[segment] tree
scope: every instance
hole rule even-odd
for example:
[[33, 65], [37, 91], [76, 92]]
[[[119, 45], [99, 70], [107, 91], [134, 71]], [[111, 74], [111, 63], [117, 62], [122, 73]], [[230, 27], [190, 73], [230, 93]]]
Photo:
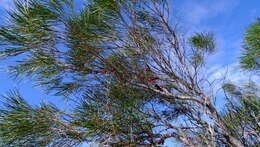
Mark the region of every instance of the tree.
[[[259, 83], [252, 81], [241, 85], [237, 85], [230, 83], [223, 84], [223, 88], [226, 96], [227, 102], [227, 106], [223, 118], [225, 122], [226, 127], [232, 132], [233, 136], [235, 136], [242, 142], [244, 146], [260, 146], [259, 140], [260, 136], [259, 127], [259, 113], [260, 109]], [[260, 50], [259, 41], [260, 33], [259, 35], [260, 29], [260, 22], [258, 18], [257, 23], [250, 25], [244, 36], [244, 47], [243, 54], [240, 58], [241, 67], [246, 71], [250, 71], [258, 74], [259, 66], [259, 59], [258, 61]]]
[[260, 59], [260, 23], [260, 19], [257, 19], [256, 23], [249, 26], [245, 34], [244, 39], [244, 47], [243, 54], [240, 58], [240, 61], [242, 68], [249, 70], [254, 70], [258, 71], [259, 69]]
[[166, 0], [89, 0], [85, 6], [80, 12], [75, 9], [73, 0], [29, 0], [25, 7], [23, 0], [15, 0], [15, 9], [9, 13], [9, 22], [0, 27], [0, 54], [3, 59], [14, 57], [18, 60], [15, 65], [10, 65], [10, 73], [16, 77], [30, 77], [47, 91], [66, 97], [75, 103], [70, 112], [65, 112], [50, 104], [43, 103], [38, 106], [31, 106], [20, 96], [19, 92], [12, 92], [4, 98], [3, 106], [0, 111], [0, 136], [5, 146], [75, 146], [84, 142], [97, 142], [102, 145], [119, 146], [140, 146], [144, 145], [157, 146], [164, 144], [166, 140], [171, 138], [187, 146], [233, 146], [240, 147], [245, 146], [238, 135], [234, 135], [227, 123], [228, 115], [224, 118], [217, 110], [213, 101], [214, 97], [210, 90], [210, 85], [203, 74], [203, 69], [208, 56], [215, 51], [214, 36], [210, 33], [195, 33], [187, 39], [179, 32], [176, 24], [170, 20], [170, 9]]
[[259, 146], [259, 139], [260, 135], [259, 128], [259, 121], [260, 101], [260, 97], [258, 93], [259, 91], [259, 85], [256, 84], [251, 82], [252, 83], [243, 84], [242, 86], [238, 86], [228, 83], [223, 86], [224, 89], [226, 93], [226, 97], [228, 101], [226, 105], [227, 105], [227, 109], [223, 117], [225, 124], [232, 134], [242, 142], [244, 146]]

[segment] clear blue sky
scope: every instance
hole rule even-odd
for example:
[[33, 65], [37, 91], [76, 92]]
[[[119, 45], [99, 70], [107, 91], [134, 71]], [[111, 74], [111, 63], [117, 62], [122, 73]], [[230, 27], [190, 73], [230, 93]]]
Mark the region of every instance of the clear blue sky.
[[[238, 57], [241, 53], [241, 46], [244, 32], [247, 26], [255, 21], [257, 17], [260, 17], [260, 0], [171, 0], [172, 6], [175, 10], [173, 15], [176, 15], [183, 26], [183, 31], [188, 30], [188, 34], [194, 31], [198, 32], [203, 31], [210, 31], [214, 33], [217, 41], [218, 52], [211, 57], [207, 70], [215, 77], [220, 77], [224, 72], [227, 67], [232, 68], [236, 67], [238, 61]], [[36, 104], [40, 101], [50, 101], [60, 106], [64, 106], [64, 103], [58, 102], [62, 99], [47, 95], [39, 88], [33, 87], [34, 83], [29, 79], [19, 82], [12, 80], [4, 70], [7, 63], [12, 61], [5, 62], [0, 62], [0, 94], [4, 94], [9, 90], [15, 87], [19, 89], [24, 97], [32, 104]], [[0, 25], [5, 21], [6, 17], [5, 9], [9, 9], [12, 8], [12, 0], [0, 0]], [[232, 72], [229, 80], [236, 82], [240, 82], [247, 79], [247, 75], [241, 72]], [[78, 0], [78, 5], [79, 5], [85, 0]]]

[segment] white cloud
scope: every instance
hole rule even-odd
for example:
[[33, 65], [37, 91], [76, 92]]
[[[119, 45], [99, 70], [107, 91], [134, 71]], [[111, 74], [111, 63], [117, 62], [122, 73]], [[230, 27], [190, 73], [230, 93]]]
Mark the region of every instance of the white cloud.
[[[251, 81], [258, 83], [260, 82], [260, 77], [251, 73], [247, 72], [241, 70], [238, 63], [234, 63], [226, 66], [223, 66], [219, 64], [208, 67], [206, 71], [206, 79], [208, 80], [207, 83], [203, 83], [205, 84], [204, 87], [205, 89], [208, 93], [218, 97], [219, 98], [223, 98], [222, 87], [224, 83], [231, 83], [237, 85], [239, 85], [247, 83]], [[223, 99], [218, 99], [220, 100], [216, 102], [219, 103], [221, 105], [224, 103]]]
[[226, 82], [231, 82], [235, 84], [239, 84], [246, 83], [250, 80], [255, 81], [259, 81], [259, 77], [258, 76], [248, 72], [244, 71], [241, 70], [238, 63], [234, 63], [227, 66], [224, 66], [216, 65], [209, 69], [207, 73], [208, 73], [210, 81], [216, 80], [223, 80], [223, 82], [228, 81]]
[[184, 13], [181, 13], [185, 15], [183, 17], [189, 24], [190, 25], [198, 25], [202, 22], [208, 19], [221, 15], [223, 15], [228, 12], [233, 10], [237, 5], [239, 1], [237, 0], [196, 0], [192, 1], [186, 1], [182, 6], [181, 11]]

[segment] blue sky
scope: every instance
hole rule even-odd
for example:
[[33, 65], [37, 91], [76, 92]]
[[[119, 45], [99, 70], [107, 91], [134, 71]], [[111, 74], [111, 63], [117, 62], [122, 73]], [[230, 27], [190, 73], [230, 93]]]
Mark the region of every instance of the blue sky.
[[[207, 73], [209, 73], [212, 79], [222, 77], [227, 70], [229, 71], [228, 76], [229, 80], [235, 82], [242, 82], [248, 79], [248, 74], [234, 69], [236, 69], [238, 61], [238, 57], [241, 53], [241, 47], [243, 39], [243, 34], [248, 25], [254, 22], [258, 16], [260, 18], [260, 0], [176, 0], [171, 4], [175, 10], [173, 15], [177, 16], [179, 22], [182, 27], [182, 31], [188, 34], [194, 31], [196, 32], [205, 31], [210, 31], [214, 33], [216, 38], [218, 50], [209, 60], [207, 67]], [[32, 104], [36, 104], [40, 101], [50, 101], [61, 106], [65, 104], [61, 102], [61, 98], [57, 98], [46, 94], [39, 88], [32, 86], [35, 84], [30, 79], [26, 79], [20, 82], [14, 80], [9, 77], [8, 73], [5, 72], [5, 66], [7, 62], [0, 62], [0, 94], [4, 94], [15, 87], [19, 89], [24, 97]], [[0, 25], [5, 21], [6, 17], [5, 9], [9, 9], [12, 8], [12, 0], [0, 0]], [[85, 0], [77, 0], [81, 2]]]

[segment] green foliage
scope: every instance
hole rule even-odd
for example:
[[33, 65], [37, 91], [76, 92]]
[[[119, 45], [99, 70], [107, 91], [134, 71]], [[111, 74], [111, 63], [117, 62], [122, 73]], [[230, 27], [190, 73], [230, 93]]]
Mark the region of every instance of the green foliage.
[[212, 53], [216, 50], [214, 37], [212, 33], [196, 33], [189, 39], [189, 43], [198, 50], [204, 50], [209, 53]]
[[[260, 98], [259, 93], [259, 85], [251, 82], [251, 83], [246, 84], [239, 86], [232, 84], [228, 83], [223, 86], [223, 89], [227, 92], [228, 96], [227, 98], [228, 102], [227, 105], [227, 109], [223, 117], [226, 127], [231, 131], [232, 135], [239, 139], [245, 146], [250, 146], [254, 147], [260, 145], [259, 140], [260, 128], [259, 127]], [[246, 70], [251, 70], [258, 71], [259, 67], [260, 49], [260, 19], [258, 19], [256, 23], [249, 26], [244, 36], [244, 46], [243, 54], [240, 58], [240, 63], [242, 68]]]
[[[197, 67], [202, 67], [206, 57], [216, 50], [213, 34], [209, 33], [196, 33], [188, 40], [189, 46], [185, 47], [187, 42], [181, 38], [171, 23], [166, 21], [167, 5], [165, 0], [156, 1], [152, 0], [89, 0], [80, 11], [74, 9], [74, 0], [28, 0], [28, 6], [24, 5], [25, 0], [15, 0], [15, 9], [9, 12], [9, 22], [0, 26], [0, 55], [3, 59], [15, 57], [15, 64], [9, 66], [10, 73], [16, 78], [29, 77], [39, 86], [43, 86], [47, 92], [55, 92], [54, 94], [66, 97], [72, 103], [69, 112], [64, 112], [50, 104], [42, 103], [38, 106], [29, 105], [17, 91], [3, 97], [3, 105], [0, 111], [0, 138], [4, 146], [75, 146], [85, 142], [97, 142], [103, 145], [112, 140], [110, 145], [121, 146], [138, 146], [143, 145], [154, 146], [163, 144], [166, 139], [173, 138], [188, 145], [193, 145], [189, 141], [197, 140], [193, 144], [206, 145], [209, 140], [216, 144], [220, 142], [224, 144], [231, 138], [222, 132], [224, 125], [220, 124], [221, 120], [206, 94], [204, 96], [201, 83], [208, 80], [202, 78]], [[223, 119], [227, 122], [237, 115], [236, 126], [225, 125], [234, 130], [241, 120], [256, 125], [252, 119], [258, 110], [258, 97], [255, 92], [247, 86], [243, 92], [237, 85], [227, 84], [223, 87], [231, 97], [237, 98], [235, 109], [226, 113]], [[216, 136], [210, 134], [207, 126], [216, 123]], [[239, 131], [234, 137], [240, 138]], [[251, 114], [248, 118], [241, 116]], [[250, 42], [251, 47], [256, 44]]]
[[0, 137], [3, 142], [6, 146], [49, 146], [47, 145], [57, 146], [62, 145], [66, 146], [77, 144], [79, 144], [79, 140], [81, 140], [81, 136], [75, 131], [73, 131], [72, 126], [67, 127], [70, 124], [65, 124], [62, 112], [58, 110], [55, 106], [47, 104], [42, 103], [40, 106], [34, 107], [27, 103], [20, 95], [17, 91], [13, 91], [15, 92], [10, 92], [10, 94], [1, 98], [4, 99], [3, 106], [0, 110]]
[[[45, 1], [33, 0], [28, 1], [28, 5], [24, 7], [24, 1], [20, 0], [16, 0], [15, 5], [16, 9], [9, 12], [9, 24], [0, 26], [0, 54], [3, 59], [20, 55], [16, 65], [10, 66], [9, 71], [15, 77], [33, 77], [34, 80], [37, 81], [37, 85], [45, 86], [48, 91], [56, 90], [57, 94], [65, 94], [72, 93], [78, 89], [78, 85], [84, 85], [92, 75], [91, 74], [99, 72], [103, 65], [100, 65], [100, 59], [106, 55], [106, 49], [101, 49], [108, 44], [105, 43], [108, 39], [113, 40], [114, 34], [114, 28], [117, 19], [115, 14], [116, 3], [113, 1], [93, 1], [77, 14], [74, 11], [73, 1], [69, 0], [49, 0]], [[95, 68], [98, 64], [100, 68]], [[113, 8], [110, 7], [115, 4]]]
[[241, 67], [245, 69], [252, 70], [257, 70], [259, 69], [260, 59], [260, 23], [260, 19], [258, 19], [257, 22], [249, 26], [244, 36], [244, 47], [243, 54], [240, 58]]
[[195, 33], [194, 35], [189, 38], [189, 43], [192, 47], [193, 48], [193, 52], [191, 54], [191, 63], [196, 66], [201, 65], [203, 63], [204, 63], [205, 54], [211, 54], [215, 52], [216, 50], [215, 44], [215, 40], [213, 34], [211, 33]]
[[194, 53], [191, 57], [191, 63], [194, 65], [199, 65], [203, 63], [204, 62], [204, 58], [203, 55], [202, 55], [198, 53]]
[[240, 95], [242, 94], [238, 91], [238, 87], [236, 85], [229, 83], [227, 83], [222, 86], [222, 87], [228, 94], [235, 95]]
[[224, 116], [223, 117], [225, 124], [230, 131], [233, 135], [234, 136], [240, 139], [242, 143], [246, 146], [258, 146], [259, 144], [259, 140], [257, 139], [259, 136], [260, 131], [259, 133], [260, 128], [258, 123], [259, 123], [260, 101], [259, 91], [259, 87], [253, 83], [249, 83], [239, 87], [232, 84], [226, 84], [222, 87], [228, 92], [228, 94], [232, 97], [228, 98], [227, 106], [228, 106]]
[[151, 96], [146, 92], [136, 88], [130, 87], [126, 87], [120, 84], [110, 85], [109, 91], [104, 91], [102, 92], [98, 91], [91, 95], [88, 94], [84, 96], [80, 105], [76, 109], [76, 118], [74, 123], [80, 127], [86, 127], [87, 134], [91, 134], [101, 142], [104, 141], [111, 136], [114, 136], [118, 141], [118, 145], [139, 144], [143, 144], [150, 139], [149, 137], [150, 129], [153, 128], [153, 124], [146, 118], [148, 116], [142, 113], [145, 102], [143, 99], [149, 98]]

